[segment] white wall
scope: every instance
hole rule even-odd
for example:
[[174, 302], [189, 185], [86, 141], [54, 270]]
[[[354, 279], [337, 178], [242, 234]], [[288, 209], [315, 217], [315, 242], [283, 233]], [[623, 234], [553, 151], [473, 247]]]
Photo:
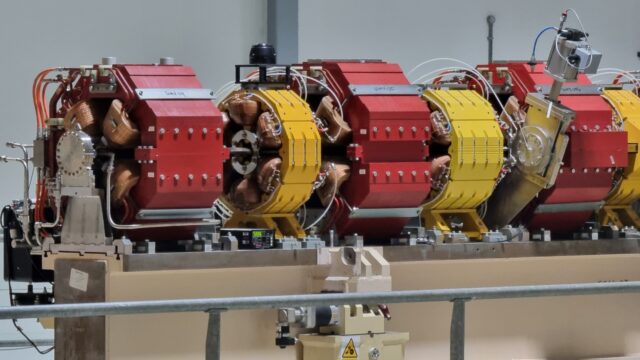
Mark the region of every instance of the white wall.
[[[191, 0], [187, 1], [165, 0], [130, 1], [126, 0], [95, 1], [77, 0], [0, 1], [0, 67], [2, 75], [0, 90], [0, 154], [17, 154], [4, 147], [6, 141], [31, 142], [35, 132], [35, 120], [31, 94], [32, 79], [42, 68], [50, 66], [72, 66], [97, 63], [102, 56], [116, 56], [121, 63], [156, 63], [161, 56], [173, 56], [177, 63], [192, 65], [205, 87], [215, 89], [233, 78], [235, 64], [247, 62], [250, 44], [266, 41], [266, 0]], [[0, 206], [21, 196], [21, 170], [18, 164], [0, 164]], [[53, 333], [40, 330], [34, 320], [23, 320], [24, 328], [35, 338], [51, 338]], [[32, 359], [38, 356], [34, 351], [0, 351], [0, 359]], [[0, 340], [19, 339], [19, 335], [8, 321], [0, 321]], [[7, 283], [0, 280], [0, 306], [8, 305]], [[52, 354], [40, 358], [53, 359]]]
[[[534, 38], [540, 28], [550, 25], [557, 26], [563, 9], [569, 7], [576, 8], [589, 34], [592, 46], [604, 53], [602, 65], [638, 69], [640, 65], [636, 53], [640, 48], [640, 27], [636, 18], [640, 12], [640, 2], [632, 0], [607, 1], [603, 0], [536, 1], [512, 0], [450, 0], [446, 1], [402, 0], [391, 1], [387, 0], [301, 0], [299, 7], [300, 17], [299, 52], [301, 59], [316, 58], [380, 58], [401, 64], [406, 71], [424, 60], [439, 57], [454, 57], [473, 65], [487, 62], [487, 31], [486, 16], [492, 14], [496, 15], [494, 50], [494, 59], [529, 59]], [[538, 44], [537, 58], [546, 60], [553, 36], [546, 34]], [[575, 18], [570, 18], [568, 25], [578, 27]]]

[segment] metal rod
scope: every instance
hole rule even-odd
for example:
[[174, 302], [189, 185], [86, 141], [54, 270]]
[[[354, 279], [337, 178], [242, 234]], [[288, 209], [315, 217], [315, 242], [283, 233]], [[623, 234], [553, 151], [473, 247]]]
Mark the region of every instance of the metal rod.
[[453, 304], [450, 334], [450, 360], [464, 360], [465, 328], [465, 302], [469, 299], [454, 299]]
[[487, 36], [488, 44], [488, 62], [490, 65], [493, 61], [493, 54], [494, 26], [496, 19], [494, 15], [488, 15], [486, 19], [488, 26], [488, 38]]
[[212, 309], [227, 310], [274, 309], [285, 307], [360, 304], [383, 304], [451, 301], [457, 299], [482, 300], [489, 299], [542, 297], [555, 296], [588, 295], [619, 293], [640, 293], [640, 281], [624, 282], [518, 286], [450, 289], [397, 291], [364, 293], [341, 293], [239, 297], [167, 300], [90, 303], [80, 304], [64, 304], [0, 307], [0, 319], [36, 318], [41, 317], [73, 317], [184, 312], [205, 312]]
[[220, 314], [220, 310], [208, 310], [209, 315], [207, 332], [206, 341], [206, 360], [220, 360], [220, 337], [221, 331]]
[[[13, 348], [30, 347], [33, 345], [26, 340], [0, 340], [0, 349], [5, 348]], [[33, 342], [36, 346], [54, 346], [54, 339], [34, 339]]]

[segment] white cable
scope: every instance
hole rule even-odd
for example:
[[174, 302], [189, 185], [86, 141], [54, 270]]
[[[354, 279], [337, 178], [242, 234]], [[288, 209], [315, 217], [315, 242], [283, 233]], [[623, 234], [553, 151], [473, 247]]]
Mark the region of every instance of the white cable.
[[[506, 110], [493, 88], [486, 78], [478, 71], [469, 64], [460, 60], [453, 58], [445, 58], [436, 58], [425, 61], [415, 66], [407, 75], [409, 75], [416, 71], [419, 68], [425, 65], [435, 62], [440, 62], [447, 61], [457, 63], [462, 65], [469, 71], [477, 76], [479, 80], [483, 82], [487, 88], [497, 101], [496, 101], [499, 106], [504, 114], [508, 117], [510, 121], [516, 128], [517, 131], [519, 126], [511, 116]], [[522, 136], [525, 143], [528, 143], [526, 139], [522, 133], [522, 131], [518, 131]]]
[[313, 223], [306, 227], [304, 227], [304, 230], [307, 231], [319, 223], [327, 214], [331, 208], [333, 203], [334, 203], [337, 192], [337, 176], [334, 163], [332, 163], [331, 162], [330, 169], [336, 176], [336, 181], [334, 182], [334, 186], [331, 200], [330, 202], [323, 212]]
[[[419, 84], [432, 84], [435, 79], [439, 77], [451, 76], [455, 75], [470, 79], [477, 81], [480, 86], [481, 96], [488, 100], [489, 96], [489, 92], [484, 90], [486, 87], [484, 83], [466, 72], [468, 70], [464, 69], [464, 71], [455, 72], [455, 70], [461, 68], [455, 68], [443, 68], [448, 73], [441, 73], [439, 69], [435, 71], [430, 72], [418, 78], [414, 83]], [[436, 73], [438, 74], [423, 81], [424, 78], [433, 74]]]
[[[480, 80], [474, 77], [469, 74], [466, 68], [456, 67], [444, 67], [429, 72], [417, 78], [413, 83], [416, 84], [427, 84], [431, 83], [435, 78], [440, 77], [456, 75], [461, 75], [465, 78], [471, 79], [476, 81], [481, 86], [480, 88], [482, 96], [487, 99], [489, 98], [489, 93], [486, 89], [486, 84]], [[431, 78], [427, 77], [434, 74], [438, 74]], [[423, 81], [426, 77], [427, 79]]]
[[606, 75], [620, 75], [626, 78], [635, 84], [636, 89], [640, 87], [640, 79], [639, 79], [634, 76], [629, 72], [625, 70], [617, 68], [603, 68], [599, 69], [598, 73], [590, 76], [590, 79], [601, 76]]

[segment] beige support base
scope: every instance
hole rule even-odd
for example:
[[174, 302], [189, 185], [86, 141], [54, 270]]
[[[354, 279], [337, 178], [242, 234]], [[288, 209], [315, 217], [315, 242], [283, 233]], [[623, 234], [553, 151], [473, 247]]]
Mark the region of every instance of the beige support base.
[[[481, 301], [469, 301], [466, 306], [466, 354], [471, 359], [576, 359], [629, 356], [640, 353], [640, 314], [637, 310], [640, 294], [610, 295]], [[429, 289], [439, 288], [634, 280], [640, 280], [640, 254], [621, 255], [577, 256], [480, 260], [452, 260], [390, 263], [394, 290]], [[237, 268], [198, 270], [123, 272], [113, 263], [108, 268], [106, 297], [108, 301], [289, 294], [306, 293], [314, 267], [308, 266]], [[147, 359], [162, 360], [203, 360], [207, 319], [204, 313], [110, 316], [106, 321], [106, 359], [129, 360]], [[390, 304], [392, 320], [385, 323], [386, 330], [411, 333], [411, 340], [406, 346], [406, 359], [446, 359], [449, 355], [451, 303]], [[222, 359], [247, 360], [292, 360], [296, 358], [295, 348], [282, 350], [274, 346], [276, 312], [267, 310], [226, 312], [222, 314]]]
[[404, 348], [409, 339], [409, 333], [385, 333], [386, 334], [362, 335], [345, 336], [335, 335], [324, 335], [320, 336], [311, 334], [300, 335], [299, 338], [302, 345], [302, 359], [307, 360], [365, 360], [369, 359], [400, 360], [405, 360]]

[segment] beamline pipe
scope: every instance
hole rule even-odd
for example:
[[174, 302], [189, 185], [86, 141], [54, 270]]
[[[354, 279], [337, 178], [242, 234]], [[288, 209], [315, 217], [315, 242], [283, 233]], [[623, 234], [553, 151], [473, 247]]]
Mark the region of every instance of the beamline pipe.
[[10, 319], [52, 317], [62, 318], [67, 317], [76, 317], [188, 312], [205, 312], [230, 310], [275, 309], [286, 307], [361, 304], [382, 304], [436, 302], [460, 300], [481, 300], [564, 296], [633, 293], [640, 293], [640, 281], [621, 282], [590, 283], [494, 287], [396, 291], [384, 292], [312, 294], [296, 295], [261, 296], [165, 300], [108, 302], [94, 303], [62, 304], [0, 307], [0, 319]]

